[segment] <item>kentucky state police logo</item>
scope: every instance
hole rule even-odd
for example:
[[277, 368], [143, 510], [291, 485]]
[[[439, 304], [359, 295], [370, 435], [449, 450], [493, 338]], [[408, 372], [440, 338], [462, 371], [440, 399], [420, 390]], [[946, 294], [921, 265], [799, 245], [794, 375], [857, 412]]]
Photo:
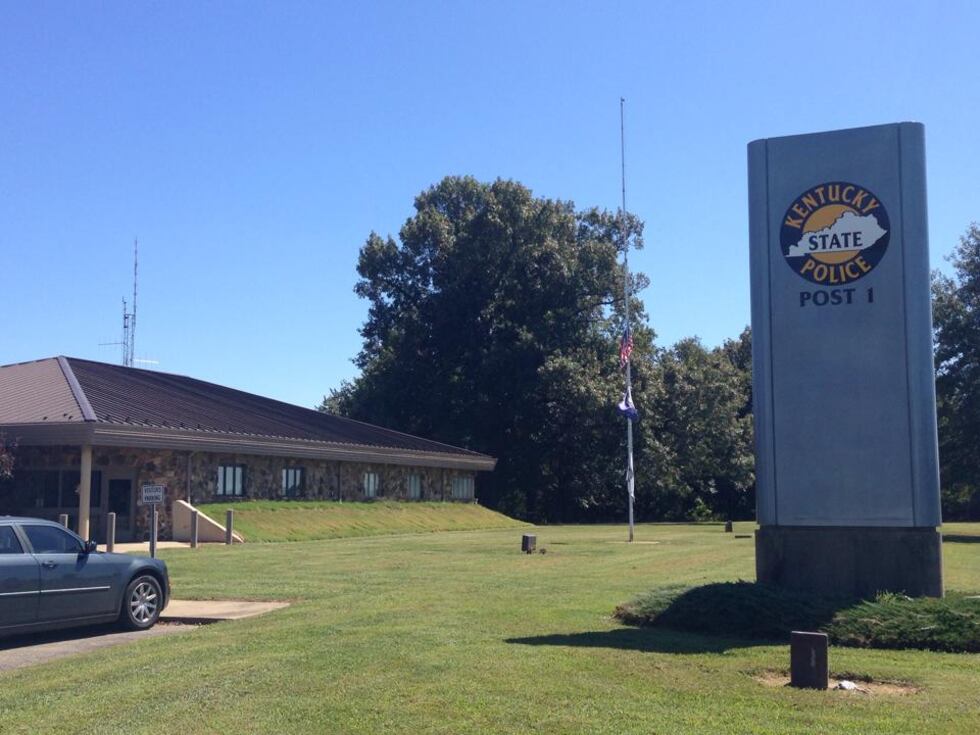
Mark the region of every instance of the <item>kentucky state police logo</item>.
[[788, 265], [803, 278], [820, 285], [838, 285], [856, 281], [872, 271], [880, 261], [887, 249], [890, 237], [890, 222], [886, 211], [880, 200], [866, 188], [847, 182], [830, 182], [811, 188], [798, 197], [786, 211], [780, 233], [781, 249]]

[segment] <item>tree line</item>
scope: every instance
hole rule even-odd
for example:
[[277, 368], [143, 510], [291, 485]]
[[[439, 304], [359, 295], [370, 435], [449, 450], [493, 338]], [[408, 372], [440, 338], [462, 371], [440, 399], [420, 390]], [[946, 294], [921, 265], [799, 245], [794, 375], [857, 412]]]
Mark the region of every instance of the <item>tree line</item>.
[[[371, 233], [359, 254], [356, 292], [370, 303], [355, 379], [330, 391], [320, 409], [488, 453], [498, 458], [497, 469], [478, 478], [479, 501], [509, 514], [539, 522], [622, 520], [626, 512], [624, 419], [615, 407], [624, 395], [619, 348], [624, 319], [623, 247], [643, 248], [643, 222], [595, 208], [577, 210], [572, 202], [541, 198], [515, 181], [480, 182], [470, 177], [448, 177], [415, 198], [415, 210], [395, 239]], [[659, 346], [639, 294], [649, 283], [643, 274], [632, 274], [629, 285], [632, 338], [633, 401], [640, 414], [634, 425], [636, 472], [636, 513], [638, 520], [745, 519], [755, 517], [750, 329], [711, 349], [692, 336], [668, 347]], [[947, 518], [980, 518], [980, 250], [980, 229], [973, 225], [952, 257], [953, 276], [933, 278], [937, 377], [944, 509]]]

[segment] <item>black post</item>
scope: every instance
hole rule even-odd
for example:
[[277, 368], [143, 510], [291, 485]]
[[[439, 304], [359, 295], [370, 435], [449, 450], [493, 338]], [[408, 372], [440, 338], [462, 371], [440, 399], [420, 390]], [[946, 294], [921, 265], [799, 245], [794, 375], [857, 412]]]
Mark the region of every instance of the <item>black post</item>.
[[150, 554], [151, 558], [155, 558], [157, 549], [158, 531], [158, 513], [157, 504], [151, 504], [151, 518], [150, 541]]
[[825, 633], [803, 632], [791, 632], [791, 678], [790, 685], [794, 687], [827, 690], [829, 683], [828, 637]]

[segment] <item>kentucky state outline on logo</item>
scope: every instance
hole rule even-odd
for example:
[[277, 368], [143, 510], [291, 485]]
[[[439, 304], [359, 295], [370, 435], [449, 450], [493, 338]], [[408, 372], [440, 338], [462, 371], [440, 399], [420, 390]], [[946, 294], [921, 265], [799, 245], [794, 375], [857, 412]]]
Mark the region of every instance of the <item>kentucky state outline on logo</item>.
[[781, 249], [788, 265], [803, 278], [819, 285], [839, 285], [856, 281], [872, 271], [886, 252], [890, 237], [890, 223], [887, 212], [879, 199], [865, 187], [846, 182], [831, 182], [812, 187], [797, 198], [786, 211], [780, 233]]

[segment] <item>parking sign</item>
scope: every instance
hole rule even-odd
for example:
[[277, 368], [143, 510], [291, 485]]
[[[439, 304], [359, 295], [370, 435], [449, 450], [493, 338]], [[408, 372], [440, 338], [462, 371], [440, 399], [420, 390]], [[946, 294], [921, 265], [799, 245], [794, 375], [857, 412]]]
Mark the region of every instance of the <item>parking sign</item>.
[[163, 504], [166, 486], [162, 485], [148, 485], [141, 486], [140, 501], [140, 505], [150, 505]]

